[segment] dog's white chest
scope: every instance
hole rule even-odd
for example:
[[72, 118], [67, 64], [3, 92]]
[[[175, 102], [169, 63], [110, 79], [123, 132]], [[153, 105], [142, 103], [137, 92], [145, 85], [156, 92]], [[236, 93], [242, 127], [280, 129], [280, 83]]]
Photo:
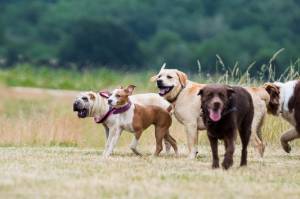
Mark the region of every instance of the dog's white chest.
[[132, 105], [132, 107], [127, 111], [123, 113], [118, 115], [118, 124], [120, 127], [121, 128], [125, 130], [130, 132], [134, 132], [133, 125], [132, 126], [133, 122], [134, 110], [134, 105]]

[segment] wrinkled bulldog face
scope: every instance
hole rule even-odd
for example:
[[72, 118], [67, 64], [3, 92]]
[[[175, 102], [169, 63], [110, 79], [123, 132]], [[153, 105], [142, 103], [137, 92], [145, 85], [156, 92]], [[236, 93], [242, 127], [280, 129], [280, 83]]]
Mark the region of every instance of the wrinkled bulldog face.
[[73, 103], [73, 110], [75, 113], [76, 111], [79, 118], [84, 118], [90, 116], [90, 114], [91, 110], [94, 105], [96, 97], [96, 94], [92, 92], [82, 92], [84, 93], [80, 93], [75, 99]]
[[112, 92], [108, 99], [108, 103], [111, 107], [115, 107], [116, 108], [121, 107], [127, 104], [129, 100], [129, 96], [133, 94], [132, 93], [135, 87], [134, 85], [129, 85], [128, 87], [124, 89], [123, 87], [116, 89]]
[[208, 85], [199, 91], [198, 95], [202, 96], [201, 97], [201, 102], [203, 111], [207, 113], [210, 120], [214, 122], [217, 122], [221, 120], [224, 110], [230, 99], [230, 97], [234, 91], [231, 87], [224, 85]]
[[177, 95], [177, 94], [181, 89], [183, 87], [186, 85], [187, 77], [188, 76], [184, 73], [176, 69], [161, 69], [161, 71], [156, 75], [151, 78], [152, 81], [156, 81], [156, 85], [159, 90], [159, 95], [164, 97], [166, 99], [171, 98]]

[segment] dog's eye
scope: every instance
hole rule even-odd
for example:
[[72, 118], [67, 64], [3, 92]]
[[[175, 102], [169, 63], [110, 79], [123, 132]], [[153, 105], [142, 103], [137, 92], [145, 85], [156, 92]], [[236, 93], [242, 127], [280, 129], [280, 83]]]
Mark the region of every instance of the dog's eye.
[[118, 94], [116, 94], [116, 96], [117, 98], [122, 97]]
[[86, 97], [82, 97], [82, 100], [87, 101], [88, 101], [88, 98]]
[[161, 75], [159, 75], [158, 78], [161, 78]]
[[167, 75], [167, 77], [168, 79], [172, 79], [172, 76]]

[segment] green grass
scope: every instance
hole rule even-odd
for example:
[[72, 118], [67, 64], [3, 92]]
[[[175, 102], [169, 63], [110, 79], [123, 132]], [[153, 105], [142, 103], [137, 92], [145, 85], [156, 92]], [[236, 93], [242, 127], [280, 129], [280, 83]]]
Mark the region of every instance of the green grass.
[[70, 69], [55, 69], [47, 67], [34, 67], [30, 65], [18, 65], [13, 68], [4, 70], [5, 69], [0, 70], [0, 82], [8, 86], [19, 86], [30, 87], [51, 88], [57, 89], [76, 90], [90, 90], [104, 88], [109, 88], [113, 86], [133, 84], [143, 89], [150, 89], [149, 80], [152, 75], [156, 73], [152, 72], [142, 72], [136, 73], [120, 71], [113, 71], [106, 68], [103, 68], [91, 70], [81, 71]]

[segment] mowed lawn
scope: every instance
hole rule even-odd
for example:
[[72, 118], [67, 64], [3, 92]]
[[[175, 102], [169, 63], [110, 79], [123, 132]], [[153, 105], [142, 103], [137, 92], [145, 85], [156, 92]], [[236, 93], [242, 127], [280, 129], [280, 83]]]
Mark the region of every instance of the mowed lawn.
[[163, 155], [157, 158], [153, 157], [143, 149], [144, 157], [136, 157], [126, 148], [118, 148], [113, 156], [108, 159], [101, 159], [101, 149], [91, 148], [82, 148], [44, 147], [40, 148], [20, 147], [0, 148], [0, 198], [300, 198], [300, 149], [294, 150], [292, 155], [287, 155], [279, 148], [268, 148], [265, 156], [262, 160], [250, 152], [248, 167], [242, 168], [238, 167], [239, 157], [239, 146], [236, 153], [234, 167], [228, 171], [220, 169], [214, 170], [210, 168], [211, 161], [209, 147], [200, 147], [201, 154], [197, 160], [187, 160], [185, 156], [177, 157]]
[[[195, 160], [187, 159], [186, 137], [183, 126], [174, 119], [171, 129], [171, 133], [177, 141], [179, 146], [180, 156], [167, 155], [163, 151], [161, 156], [156, 158], [151, 156], [155, 146], [153, 127], [146, 130], [142, 136], [141, 141], [138, 147], [144, 156], [139, 158], [132, 154], [128, 146], [133, 135], [124, 131], [111, 159], [103, 159], [101, 155], [105, 140], [102, 126], [94, 123], [92, 118], [79, 120], [72, 110], [72, 102], [77, 92], [12, 88], [2, 87], [0, 93], [0, 198], [243, 198], [300, 198], [300, 141], [292, 142], [292, 154], [286, 154], [281, 148], [279, 141], [280, 136], [290, 125], [278, 118], [268, 116], [263, 129], [263, 136], [267, 146], [264, 158], [260, 158], [252, 146], [249, 146], [248, 166], [244, 168], [239, 168], [240, 154], [240, 147], [238, 141], [234, 161], [234, 166], [228, 171], [211, 169], [211, 154], [205, 131], [199, 133], [199, 157]], [[224, 146], [221, 142], [219, 147], [221, 162], [223, 158]]]

